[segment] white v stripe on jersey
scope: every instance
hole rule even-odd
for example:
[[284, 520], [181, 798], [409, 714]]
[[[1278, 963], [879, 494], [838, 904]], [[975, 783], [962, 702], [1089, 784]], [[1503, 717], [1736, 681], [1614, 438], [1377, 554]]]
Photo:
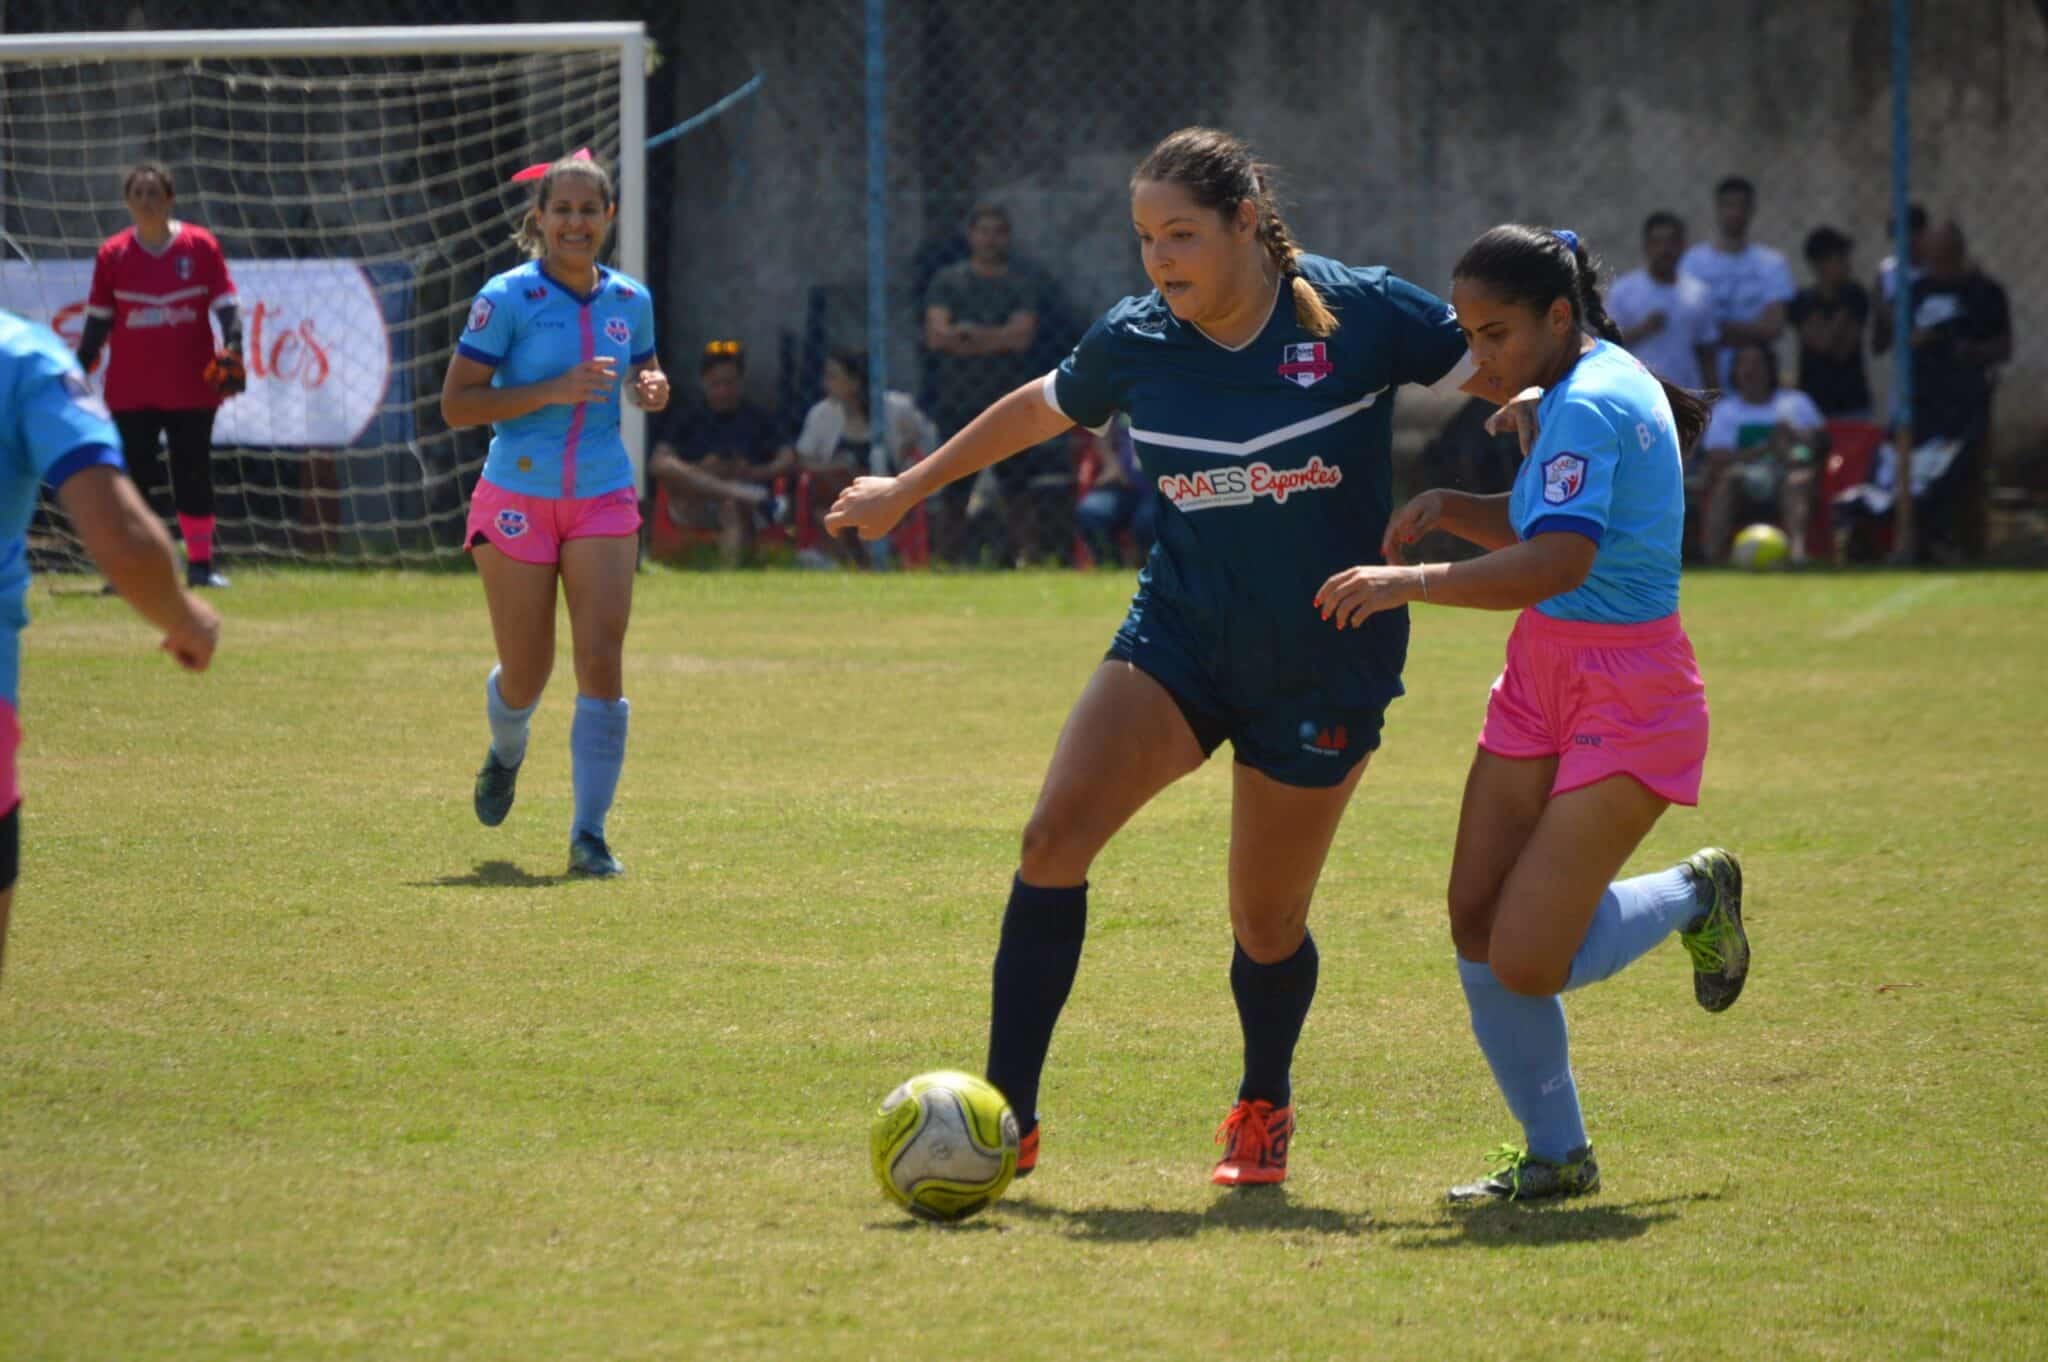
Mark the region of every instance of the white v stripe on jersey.
[[114, 295], [116, 299], [126, 302], [157, 306], [163, 306], [194, 296], [203, 296], [207, 291], [207, 285], [194, 285], [167, 294], [155, 295], [123, 290], [115, 290]]
[[1132, 428], [1131, 435], [1134, 442], [1242, 458], [1256, 454], [1274, 446], [1335, 424], [1373, 405], [1384, 388], [1367, 395], [1355, 402], [1323, 412], [1315, 416], [1266, 433], [1247, 441], [1237, 442], [1167, 434]]

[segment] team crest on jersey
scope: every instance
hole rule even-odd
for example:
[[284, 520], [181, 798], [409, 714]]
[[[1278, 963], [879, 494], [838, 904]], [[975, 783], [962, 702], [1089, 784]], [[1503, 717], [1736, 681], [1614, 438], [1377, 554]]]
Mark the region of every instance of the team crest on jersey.
[[175, 259], [175, 272], [181, 282], [189, 281], [192, 275], [193, 269], [191, 257], [182, 255]]
[[1577, 495], [1585, 484], [1586, 460], [1574, 454], [1560, 454], [1542, 464], [1543, 482], [1543, 497], [1546, 503], [1554, 505], [1565, 503]]
[[496, 514], [495, 521], [499, 533], [508, 539], [516, 539], [525, 533], [528, 528], [528, 519], [525, 513], [516, 508], [501, 508]]
[[620, 344], [627, 344], [630, 340], [631, 332], [630, 325], [622, 318], [615, 317], [607, 319], [604, 329], [606, 336], [613, 341]]
[[1310, 387], [1328, 377], [1335, 370], [1327, 357], [1327, 348], [1324, 342], [1283, 344], [1282, 362], [1276, 371], [1284, 378], [1304, 388]]
[[480, 297], [473, 303], [466, 329], [471, 332], [482, 331], [490, 322], [494, 309], [489, 299]]
[[62, 382], [71, 401], [78, 407], [103, 420], [111, 420], [110, 413], [103, 399], [93, 390], [86, 376], [67, 369], [63, 375]]

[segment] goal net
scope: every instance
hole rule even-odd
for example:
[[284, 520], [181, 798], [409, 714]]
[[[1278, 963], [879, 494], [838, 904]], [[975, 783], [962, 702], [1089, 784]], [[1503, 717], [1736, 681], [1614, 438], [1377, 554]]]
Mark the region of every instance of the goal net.
[[[489, 430], [448, 430], [438, 412], [443, 371], [474, 294], [489, 276], [522, 260], [510, 236], [532, 186], [511, 182], [516, 171], [585, 148], [617, 172], [621, 207], [609, 258], [627, 272], [644, 276], [644, 38], [638, 23], [0, 38], [0, 307], [49, 323], [75, 344], [81, 329], [96, 249], [130, 222], [121, 194], [124, 171], [140, 161], [162, 162], [174, 176], [174, 218], [204, 226], [220, 238], [240, 301], [249, 390], [221, 406], [213, 439], [219, 551], [230, 559], [418, 563], [460, 555], [465, 502], [485, 459]], [[48, 498], [32, 533], [31, 551], [46, 568], [78, 565], [77, 544]], [[640, 423], [630, 420], [628, 439], [639, 459]]]

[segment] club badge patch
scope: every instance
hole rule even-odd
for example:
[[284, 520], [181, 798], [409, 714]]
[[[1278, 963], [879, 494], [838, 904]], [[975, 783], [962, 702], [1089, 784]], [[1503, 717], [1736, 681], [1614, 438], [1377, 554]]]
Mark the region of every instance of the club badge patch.
[[1560, 454], [1542, 464], [1544, 502], [1556, 506], [1569, 501], [1579, 493], [1585, 482], [1586, 460], [1574, 454]]
[[1280, 376], [1304, 388], [1313, 386], [1334, 372], [1334, 366], [1328, 361], [1326, 344], [1322, 342], [1294, 343], [1283, 345], [1282, 361], [1277, 370]]
[[516, 539], [528, 530], [528, 518], [524, 512], [513, 508], [502, 508], [496, 514], [495, 521], [496, 527], [501, 535], [508, 539]]
[[493, 314], [493, 306], [489, 299], [478, 297], [472, 307], [466, 329], [471, 332], [482, 331], [489, 323]]
[[630, 325], [624, 318], [612, 317], [607, 320], [604, 328], [606, 336], [613, 341], [620, 344], [625, 344], [630, 341], [631, 333]]

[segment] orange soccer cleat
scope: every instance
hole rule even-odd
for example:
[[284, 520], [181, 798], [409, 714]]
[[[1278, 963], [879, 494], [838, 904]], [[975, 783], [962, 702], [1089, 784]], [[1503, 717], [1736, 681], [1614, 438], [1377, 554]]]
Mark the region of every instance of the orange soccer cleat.
[[1028, 1176], [1035, 1170], [1039, 1149], [1039, 1126], [1035, 1123], [1031, 1129], [1020, 1138], [1015, 1174], [1018, 1179]]
[[1295, 1124], [1292, 1105], [1276, 1109], [1269, 1101], [1238, 1101], [1216, 1131], [1215, 1142], [1225, 1145], [1225, 1153], [1213, 1171], [1211, 1181], [1221, 1186], [1275, 1185], [1286, 1178], [1288, 1150]]

